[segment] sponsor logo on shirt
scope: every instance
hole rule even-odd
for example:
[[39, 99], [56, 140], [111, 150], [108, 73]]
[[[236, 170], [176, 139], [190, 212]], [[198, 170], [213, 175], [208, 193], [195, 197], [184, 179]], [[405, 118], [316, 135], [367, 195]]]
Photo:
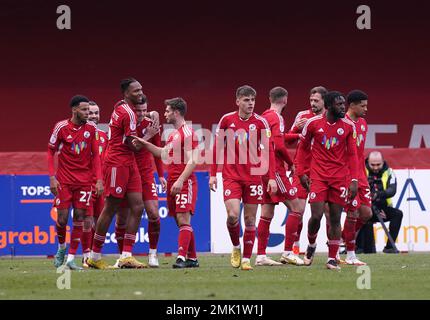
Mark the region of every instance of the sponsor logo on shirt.
[[337, 146], [339, 144], [339, 140], [335, 137], [327, 138], [327, 137], [325, 134], [322, 140], [322, 145], [328, 150], [334, 146]]
[[[233, 123], [229, 126], [233, 128], [235, 127], [235, 124]], [[218, 130], [219, 130], [219, 129], [218, 128]]]
[[321, 128], [316, 132], [323, 132], [325, 131]]
[[71, 146], [71, 150], [75, 152], [77, 154], [79, 154], [86, 148], [87, 144], [85, 141], [81, 141], [83, 142], [77, 143], [73, 142]]
[[73, 137], [69, 134], [66, 139], [67, 140], [69, 141], [73, 139]]

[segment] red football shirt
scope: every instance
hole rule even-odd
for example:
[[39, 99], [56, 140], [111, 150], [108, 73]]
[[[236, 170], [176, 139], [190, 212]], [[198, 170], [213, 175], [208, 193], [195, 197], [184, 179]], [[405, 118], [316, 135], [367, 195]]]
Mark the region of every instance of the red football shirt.
[[172, 132], [168, 137], [166, 143], [166, 147], [168, 151], [168, 161], [167, 166], [168, 174], [168, 178], [170, 181], [174, 181], [181, 175], [184, 170], [189, 159], [187, 159], [186, 154], [187, 152], [197, 148], [198, 144], [198, 140], [192, 128], [185, 124], [178, 129]]
[[[263, 163], [258, 163], [261, 154], [262, 138], [262, 131], [266, 134], [267, 138], [271, 138], [271, 133], [269, 125], [264, 118], [254, 113], [246, 120], [240, 118], [238, 111], [226, 114], [221, 119], [216, 130], [214, 147], [213, 148], [213, 163], [211, 169], [211, 176], [216, 176], [218, 165], [217, 161], [218, 157], [217, 152], [224, 150], [223, 168], [222, 173], [224, 179], [228, 178], [234, 180], [253, 182], [257, 182], [261, 181], [261, 176], [267, 174], [267, 171], [261, 175], [253, 175], [251, 169], [263, 167]], [[270, 140], [269, 147], [269, 160], [267, 164], [269, 177], [275, 179], [275, 166], [276, 166], [273, 146]], [[255, 138], [255, 143], [250, 143], [251, 136]], [[217, 147], [217, 143], [224, 143], [223, 147]], [[223, 160], [219, 158], [218, 162]]]
[[356, 143], [357, 147], [358, 169], [358, 177], [360, 186], [368, 187], [368, 181], [366, 173], [365, 164], [365, 160], [364, 151], [367, 133], [367, 127], [368, 129], [367, 123], [365, 119], [361, 117], [354, 121], [350, 118], [347, 113], [345, 117], [353, 122], [355, 126], [357, 134]]
[[[153, 161], [155, 161], [156, 169], [157, 167], [157, 172], [159, 177], [164, 175], [163, 164], [161, 158], [155, 157], [149, 151], [144, 148], [143, 147], [140, 151], [135, 154], [136, 159], [140, 174], [143, 177], [153, 173]], [[138, 124], [136, 129], [138, 137], [143, 137], [148, 126], [151, 125], [151, 121], [146, 118]], [[161, 138], [160, 133], [158, 133], [148, 141], [158, 147], [161, 147]]]
[[109, 124], [109, 129], [108, 136], [109, 140], [104, 161], [105, 165], [116, 166], [129, 166], [133, 164], [135, 160], [134, 152], [127, 144], [127, 136], [136, 135], [136, 115], [133, 109], [124, 101], [119, 101], [115, 106]]
[[301, 138], [301, 142], [298, 148], [297, 159], [298, 166], [296, 175], [300, 176], [304, 174], [306, 168], [310, 164], [305, 162], [305, 155], [311, 150], [310, 178], [312, 179], [325, 181], [343, 179], [349, 175], [352, 179], [357, 179], [357, 165], [356, 130], [353, 122], [344, 118], [339, 119], [333, 123], [329, 123], [325, 114], [316, 116], [308, 120], [303, 129]]
[[284, 162], [286, 162], [290, 167], [293, 163], [288, 153], [288, 151], [285, 145], [284, 133], [285, 129], [284, 121], [283, 117], [274, 110], [268, 109], [262, 115], [268, 123], [271, 131], [271, 135], [275, 146], [276, 171], [284, 176], [286, 174], [285, 169]]
[[54, 153], [58, 151], [58, 166], [56, 174], [57, 181], [64, 184], [91, 185], [93, 178], [93, 154], [99, 158], [98, 151], [99, 143], [97, 129], [94, 123], [90, 122], [80, 125], [76, 125], [69, 120], [63, 120], [56, 124], [50, 138], [48, 146]]
[[[298, 128], [296, 124], [302, 119], [309, 119], [317, 115], [314, 114], [311, 108], [300, 112], [297, 114], [294, 122], [289, 132], [289, 134], [300, 134], [302, 130]], [[305, 157], [304, 161], [309, 164], [311, 160], [311, 155], [309, 151], [304, 157]], [[298, 164], [297, 161], [297, 152], [296, 150], [296, 153], [294, 157], [294, 164], [297, 169]], [[306, 168], [304, 173], [308, 175], [309, 177], [309, 173], [310, 167]], [[297, 144], [297, 149], [298, 150], [299, 145], [298, 146]], [[300, 143], [300, 139], [298, 143], [299, 144], [301, 144]]]

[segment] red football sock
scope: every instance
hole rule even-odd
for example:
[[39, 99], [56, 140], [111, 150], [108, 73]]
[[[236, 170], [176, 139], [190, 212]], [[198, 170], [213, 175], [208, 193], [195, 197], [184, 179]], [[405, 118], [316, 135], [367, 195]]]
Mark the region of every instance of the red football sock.
[[[87, 253], [91, 251], [91, 242], [92, 230], [90, 227], [89, 229], [83, 229], [82, 233], [81, 240], [82, 249], [83, 253]], [[85, 226], [83, 227], [85, 228]]]
[[159, 239], [160, 229], [160, 218], [156, 219], [158, 220], [149, 220], [148, 223], [148, 228], [149, 244], [149, 248], [152, 249], [157, 249]]
[[62, 227], [57, 224], [56, 225], [56, 229], [57, 233], [58, 241], [60, 244], [64, 244], [66, 240], [66, 228], [67, 226]]
[[334, 240], [334, 239], [328, 241], [328, 246], [329, 250], [328, 257], [334, 259], [336, 259], [337, 254], [339, 249], [340, 241], [339, 239]]
[[73, 226], [71, 235], [71, 239], [69, 251], [69, 254], [75, 255], [77, 251], [80, 241], [82, 234], [83, 225], [83, 221], [73, 221]]
[[136, 239], [136, 235], [134, 234], [125, 233], [124, 238], [122, 252], [127, 252], [132, 253], [133, 247], [135, 243]]
[[227, 222], [227, 226], [230, 236], [233, 246], [237, 246], [236, 247], [240, 245], [240, 228], [239, 221], [238, 221], [233, 225], [232, 225]]
[[300, 241], [300, 237], [303, 226], [303, 221], [302, 218], [298, 225], [297, 234], [294, 240], [294, 242], [296, 242]]
[[285, 235], [284, 250], [287, 251], [292, 251], [294, 242], [297, 236], [297, 232], [299, 224], [301, 220], [301, 214], [296, 212], [290, 212], [288, 215], [285, 227]]
[[115, 225], [115, 237], [116, 239], [119, 252], [121, 254], [123, 250], [124, 239], [125, 231], [126, 233], [126, 228], [122, 228]]
[[179, 227], [178, 244], [178, 256], [186, 257], [188, 250], [189, 252], [189, 247], [193, 231], [192, 227], [190, 225], [184, 224]]
[[94, 235], [92, 246], [92, 251], [96, 253], [101, 253], [102, 248], [105, 242], [105, 235], [100, 235], [95, 232]]
[[195, 242], [195, 237], [194, 232], [192, 232], [187, 254], [187, 258], [190, 259], [197, 259], [196, 249]]
[[270, 234], [270, 224], [272, 219], [271, 218], [261, 217], [258, 226], [258, 230], [257, 234], [258, 240], [258, 255], [265, 255], [268, 242]]
[[344, 224], [344, 228], [342, 233], [342, 237], [346, 245], [346, 250], [349, 251], [355, 251], [355, 237], [356, 233], [355, 231], [355, 227], [357, 220], [356, 218], [350, 217], [347, 216]]
[[243, 258], [251, 258], [253, 247], [255, 240], [255, 236], [256, 230], [255, 226], [246, 226], [244, 235], [243, 240], [243, 248], [244, 246], [243, 254]]

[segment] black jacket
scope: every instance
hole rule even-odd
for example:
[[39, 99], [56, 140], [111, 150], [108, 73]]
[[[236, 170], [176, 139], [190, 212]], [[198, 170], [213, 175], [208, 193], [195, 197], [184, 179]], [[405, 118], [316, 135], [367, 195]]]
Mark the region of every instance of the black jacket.
[[[379, 172], [375, 173], [370, 168], [368, 163], [368, 159], [366, 159], [365, 162], [368, 173], [368, 180], [370, 188], [372, 195], [372, 204], [381, 209], [385, 208], [390, 205], [390, 201], [387, 201], [387, 199], [391, 198], [396, 194], [397, 188], [397, 183], [396, 178], [392, 169], [390, 169], [385, 160], [383, 167]], [[384, 173], [388, 171], [388, 179], [386, 188], [384, 189], [382, 178]]]

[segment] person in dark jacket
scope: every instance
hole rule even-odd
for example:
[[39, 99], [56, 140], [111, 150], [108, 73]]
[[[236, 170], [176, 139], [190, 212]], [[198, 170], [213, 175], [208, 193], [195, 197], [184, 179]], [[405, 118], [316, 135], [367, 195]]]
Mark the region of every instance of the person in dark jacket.
[[[366, 171], [371, 192], [372, 198], [372, 211], [373, 215], [367, 224], [363, 226], [357, 238], [357, 251], [365, 253], [376, 253], [373, 226], [373, 222], [379, 222], [377, 215], [378, 213], [384, 222], [389, 221], [389, 232], [394, 241], [396, 241], [402, 222], [403, 214], [401, 210], [393, 207], [392, 202], [392, 197], [396, 194], [397, 188], [397, 181], [393, 170], [388, 165], [379, 151], [374, 151], [369, 154], [365, 161], [366, 165]], [[393, 248], [389, 240], [383, 250], [384, 253], [398, 253], [397, 249]]]

